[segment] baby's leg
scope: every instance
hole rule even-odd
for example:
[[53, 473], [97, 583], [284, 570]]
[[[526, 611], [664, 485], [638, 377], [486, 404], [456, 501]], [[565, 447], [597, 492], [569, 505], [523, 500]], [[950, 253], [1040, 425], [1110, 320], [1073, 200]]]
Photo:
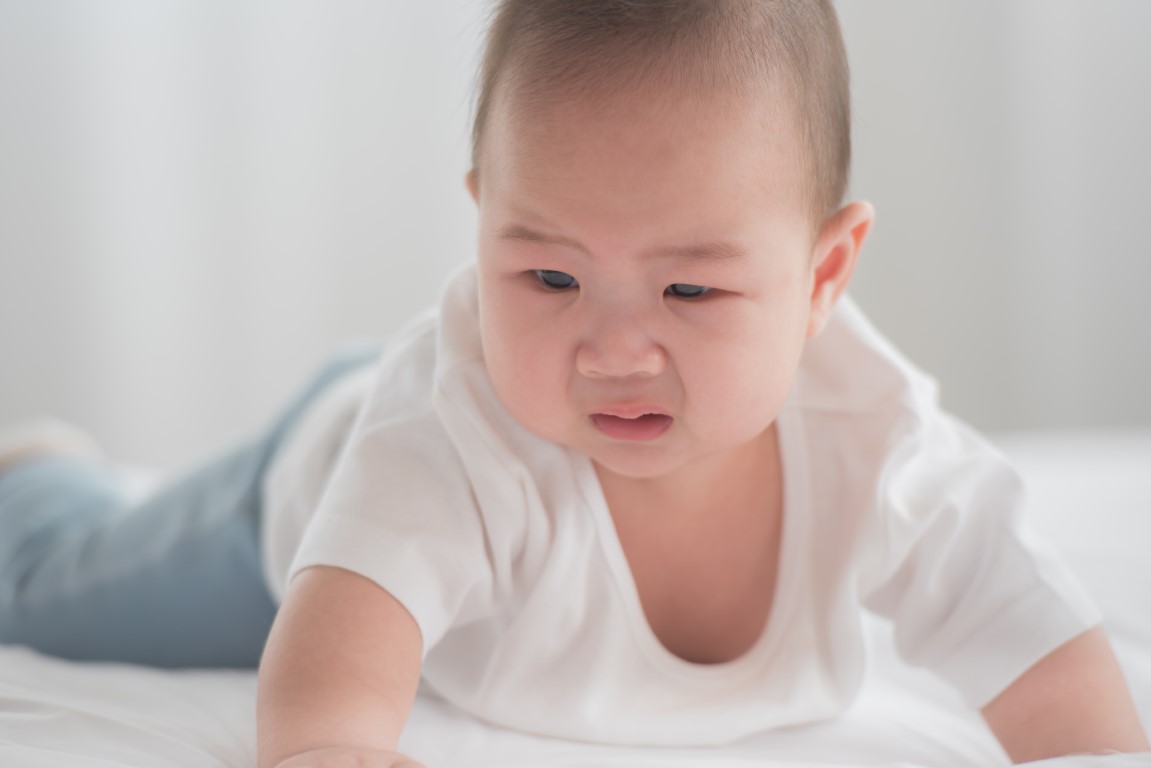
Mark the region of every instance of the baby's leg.
[[264, 584], [260, 547], [261, 479], [276, 449], [308, 404], [344, 371], [372, 362], [379, 350], [361, 346], [345, 350], [327, 365], [264, 435], [134, 501], [121, 474], [104, 462], [74, 458], [44, 458], [25, 461], [0, 474], [0, 642], [24, 644], [53, 655], [80, 660], [109, 660], [169, 667], [256, 667], [277, 608]]
[[43, 459], [24, 462], [0, 477], [0, 641], [27, 645], [43, 652], [71, 659], [120, 661], [168, 667], [209, 666], [247, 667], [256, 664], [276, 609], [262, 583], [258, 545], [258, 485], [254, 482], [261, 457], [258, 446], [248, 446], [161, 488], [141, 502], [131, 506], [119, 475], [107, 464], [75, 459]]

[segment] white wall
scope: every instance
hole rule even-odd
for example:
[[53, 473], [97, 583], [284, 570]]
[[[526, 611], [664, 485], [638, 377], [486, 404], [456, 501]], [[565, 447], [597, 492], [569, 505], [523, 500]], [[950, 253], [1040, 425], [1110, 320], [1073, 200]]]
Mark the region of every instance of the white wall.
[[348, 337], [383, 336], [435, 298], [444, 272], [472, 255], [474, 212], [464, 188], [472, 63], [482, 29], [476, 2], [257, 2], [0, 0], [0, 360], [0, 424], [36, 412], [58, 413], [91, 429], [118, 458], [168, 467], [197, 459], [261, 427], [335, 345]]
[[[118, 458], [170, 468], [196, 460], [262, 426], [328, 350], [349, 336], [383, 336], [435, 298], [443, 273], [472, 254], [475, 217], [464, 188], [471, 79], [482, 23], [482, 0], [198, 3], [191, 0], [0, 0], [0, 424], [34, 413], [56, 413], [89, 428]], [[942, 381], [947, 405], [986, 429], [1150, 426], [1151, 255], [1143, 232], [1151, 166], [1151, 50], [1139, 38], [1151, 22], [1151, 6], [1139, 0], [844, 1], [839, 6], [853, 67], [857, 123], [854, 192], [875, 202], [880, 215], [854, 293], [881, 328]]]
[[985, 429], [1116, 428], [1151, 425], [1151, 246], [1143, 231], [1151, 205], [1151, 53], [1144, 34], [1151, 25], [1151, 4], [1137, 0], [1022, 0], [924, 3], [913, 0], [838, 3], [853, 70], [857, 149], [853, 190], [878, 206], [877, 222], [854, 292], [868, 313], [910, 356], [941, 379], [945, 404]]

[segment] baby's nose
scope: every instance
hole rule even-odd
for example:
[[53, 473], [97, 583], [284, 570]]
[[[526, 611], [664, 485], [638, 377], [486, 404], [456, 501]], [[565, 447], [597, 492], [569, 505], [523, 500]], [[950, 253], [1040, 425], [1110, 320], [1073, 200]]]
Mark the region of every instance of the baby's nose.
[[589, 378], [622, 378], [632, 376], [654, 377], [663, 372], [667, 364], [666, 351], [639, 322], [621, 313], [612, 313], [601, 321], [591, 324], [580, 344], [577, 353], [576, 366], [580, 373]]

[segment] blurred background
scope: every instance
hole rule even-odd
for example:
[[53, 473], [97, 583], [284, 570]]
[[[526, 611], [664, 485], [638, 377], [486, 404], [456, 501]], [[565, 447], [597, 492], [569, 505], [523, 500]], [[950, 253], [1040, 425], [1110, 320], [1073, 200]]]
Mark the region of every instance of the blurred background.
[[[447, 271], [473, 256], [475, 213], [464, 188], [472, 88], [486, 8], [483, 0], [392, 1], [0, 0], [0, 426], [35, 414], [54, 414], [86, 427], [119, 459], [169, 470], [198, 460], [262, 427], [324, 357], [348, 338], [384, 338], [436, 298]], [[855, 122], [853, 196], [871, 200], [879, 214], [851, 292], [881, 330], [941, 383], [946, 407], [988, 432], [1133, 430], [1151, 428], [1151, 250], [1146, 232], [1151, 172], [1151, 3], [1138, 0], [983, 0], [850, 2], [838, 3], [852, 67]]]

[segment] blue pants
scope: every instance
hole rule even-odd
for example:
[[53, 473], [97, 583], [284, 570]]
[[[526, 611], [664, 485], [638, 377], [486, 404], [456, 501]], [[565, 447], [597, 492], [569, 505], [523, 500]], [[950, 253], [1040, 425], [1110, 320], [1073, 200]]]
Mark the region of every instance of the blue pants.
[[24, 461], [0, 473], [0, 643], [23, 644], [52, 655], [75, 660], [117, 661], [172, 668], [205, 667], [254, 668], [258, 663], [277, 608], [264, 583], [260, 547], [261, 481], [277, 449], [309, 403], [344, 372], [375, 361], [381, 349], [374, 344], [349, 345], [332, 358], [262, 435], [164, 485], [132, 503], [120, 475], [111, 467], [95, 461], [70, 458], [46, 458]]

